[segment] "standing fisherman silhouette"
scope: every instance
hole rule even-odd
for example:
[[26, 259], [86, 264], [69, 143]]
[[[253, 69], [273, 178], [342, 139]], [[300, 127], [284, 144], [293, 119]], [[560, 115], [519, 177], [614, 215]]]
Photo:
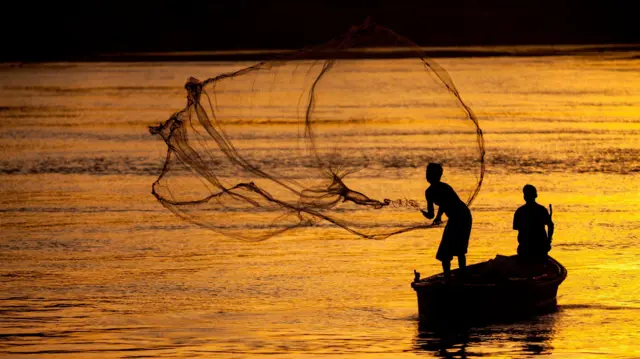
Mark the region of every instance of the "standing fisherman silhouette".
[[[549, 213], [545, 207], [536, 203], [537, 191], [534, 186], [528, 184], [523, 187], [523, 193], [526, 204], [517, 209], [514, 215], [513, 225], [513, 229], [518, 231], [518, 247], [517, 252], [519, 257], [526, 259], [542, 259], [546, 257], [551, 248], [551, 243], [554, 230], [554, 224]], [[548, 226], [548, 235], [544, 226]]]
[[429, 219], [434, 218], [434, 204], [438, 206], [438, 211], [433, 222], [434, 226], [441, 223], [441, 217], [443, 213], [447, 215], [448, 221], [444, 230], [442, 239], [435, 258], [441, 261], [444, 274], [447, 280], [450, 276], [451, 259], [457, 255], [460, 270], [463, 274], [466, 266], [466, 256], [472, 224], [472, 218], [471, 213], [467, 206], [458, 196], [451, 186], [441, 181], [443, 170], [441, 165], [436, 163], [429, 163], [426, 169], [426, 179], [430, 184], [429, 188], [425, 191], [425, 195], [427, 202], [427, 211], [421, 210], [422, 214]]

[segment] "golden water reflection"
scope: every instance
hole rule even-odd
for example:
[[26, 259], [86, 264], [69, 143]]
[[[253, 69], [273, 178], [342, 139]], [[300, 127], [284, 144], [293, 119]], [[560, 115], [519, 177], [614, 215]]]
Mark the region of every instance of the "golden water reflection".
[[[556, 227], [552, 255], [570, 271], [558, 294], [559, 312], [528, 321], [470, 329], [464, 333], [443, 334], [417, 330], [417, 300], [409, 285], [415, 268], [426, 276], [442, 270], [434, 258], [443, 228], [409, 233], [382, 241], [359, 241], [327, 226], [300, 230], [260, 243], [236, 242], [178, 219], [155, 201], [149, 189], [162, 166], [167, 146], [149, 135], [146, 126], [158, 123], [184, 104], [183, 81], [192, 75], [225, 72], [243, 64], [99, 64], [0, 66], [0, 146], [4, 154], [0, 167], [0, 356], [41, 358], [58, 357], [252, 357], [275, 354], [279, 358], [310, 358], [487, 357], [640, 358], [640, 245], [640, 61], [567, 57], [541, 58], [442, 59], [442, 63], [481, 119], [487, 142], [487, 176], [477, 201], [471, 206], [474, 222], [467, 263], [483, 262], [499, 254], [514, 254], [518, 242], [511, 226], [514, 210], [523, 203], [521, 188], [526, 182], [538, 186], [540, 204], [553, 204]], [[393, 158], [399, 147], [414, 160], [380, 177], [348, 177], [349, 184], [385, 188], [387, 197], [400, 198], [407, 192], [422, 200], [425, 187], [423, 164], [432, 153], [425, 150], [431, 127], [412, 132], [410, 126], [379, 125], [386, 150], [372, 149], [371, 154]], [[253, 152], [278, 159], [281, 127], [263, 126], [253, 144], [262, 150]], [[449, 163], [445, 173], [446, 181], [459, 191], [475, 182], [474, 175]]]

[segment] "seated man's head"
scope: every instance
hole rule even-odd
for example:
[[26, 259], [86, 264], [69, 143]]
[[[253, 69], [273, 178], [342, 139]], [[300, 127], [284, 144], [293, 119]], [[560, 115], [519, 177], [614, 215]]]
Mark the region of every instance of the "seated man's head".
[[523, 187], [523, 192], [525, 201], [528, 202], [534, 202], [537, 197], [537, 191], [535, 187], [532, 185], [528, 184]]
[[443, 169], [441, 165], [437, 163], [430, 163], [427, 165], [426, 172], [426, 178], [429, 183], [435, 183], [440, 182], [441, 176], [442, 178]]

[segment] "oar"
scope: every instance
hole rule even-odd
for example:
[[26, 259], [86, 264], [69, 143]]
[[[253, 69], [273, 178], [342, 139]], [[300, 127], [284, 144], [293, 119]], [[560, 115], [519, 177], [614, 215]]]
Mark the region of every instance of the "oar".
[[[553, 226], [553, 222], [552, 217], [553, 213], [553, 209], [551, 204], [549, 204], [549, 213], [550, 219], [549, 217], [550, 223], [550, 225]], [[551, 243], [552, 239], [550, 235], [549, 239], [550, 245]], [[553, 233], [552, 234], [553, 236]]]

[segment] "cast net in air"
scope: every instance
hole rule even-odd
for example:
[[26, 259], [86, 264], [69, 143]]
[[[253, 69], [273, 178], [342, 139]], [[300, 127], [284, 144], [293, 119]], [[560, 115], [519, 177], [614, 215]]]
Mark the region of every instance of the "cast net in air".
[[423, 50], [407, 39], [381, 26], [364, 24], [321, 46], [305, 49], [294, 54], [200, 81], [191, 77], [186, 85], [187, 106], [150, 131], [161, 136], [169, 147], [162, 174], [153, 185], [153, 194], [169, 210], [188, 221], [238, 239], [262, 240], [293, 229], [310, 226], [345, 230], [360, 237], [376, 239], [431, 226], [418, 210], [425, 207], [425, 166], [430, 162], [441, 163], [445, 169], [443, 180], [451, 185], [469, 206], [481, 187], [484, 171], [484, 151], [482, 134], [472, 110], [464, 103], [447, 72], [424, 54]]

